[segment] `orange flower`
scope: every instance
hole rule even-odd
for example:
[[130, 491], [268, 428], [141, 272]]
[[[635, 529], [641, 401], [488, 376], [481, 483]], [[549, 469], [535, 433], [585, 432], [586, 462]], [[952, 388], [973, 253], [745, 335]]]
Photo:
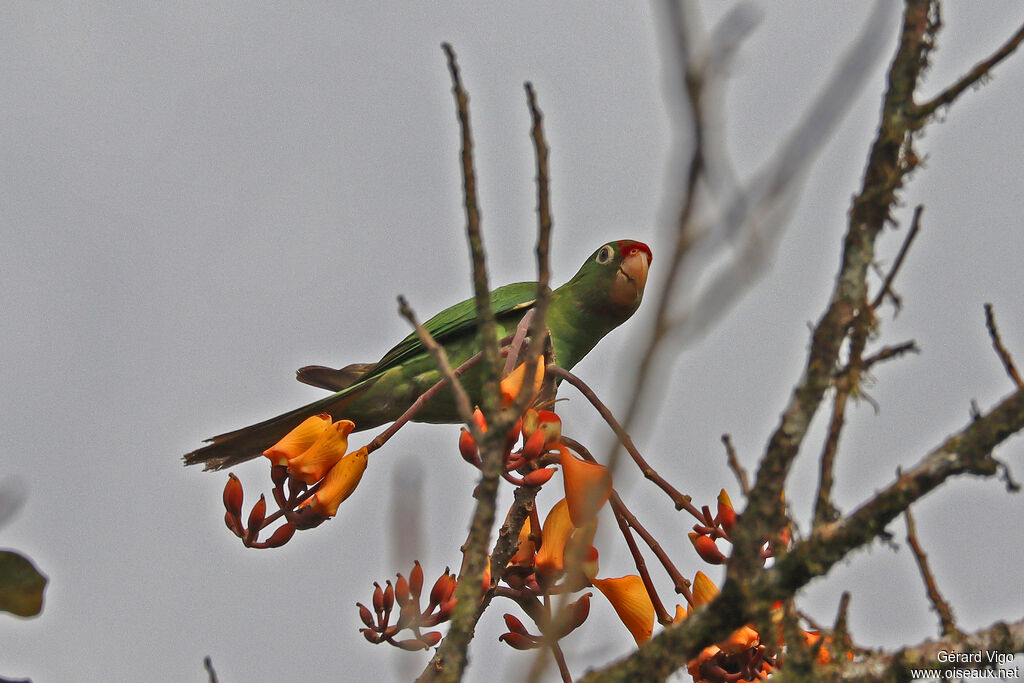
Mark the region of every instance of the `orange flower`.
[[559, 573], [563, 570], [565, 545], [574, 529], [569, 513], [567, 500], [561, 499], [551, 510], [548, 514], [543, 525], [541, 537], [541, 547], [536, 556], [535, 564], [537, 572], [549, 576]]
[[[803, 631], [806, 644], [813, 650], [818, 648], [815, 662], [819, 664], [827, 664], [831, 663], [835, 646], [834, 639], [830, 636], [826, 635], [822, 644], [819, 649], [817, 644], [822, 638], [821, 633], [816, 631]], [[854, 657], [852, 650], [847, 650], [845, 656], [849, 661], [853, 661]]]
[[324, 517], [331, 517], [335, 515], [339, 506], [354, 490], [359, 482], [368, 462], [368, 454], [366, 448], [362, 448], [341, 458], [328, 472], [321, 487], [310, 501], [311, 508]]
[[694, 579], [691, 589], [694, 604], [689, 611], [701, 606], [711, 601], [718, 595], [719, 591], [716, 585], [702, 571], [698, 571]]
[[536, 549], [535, 543], [529, 539], [531, 531], [531, 526], [530, 517], [527, 517], [524, 521], [520, 531], [517, 550], [513, 556], [509, 559], [509, 565], [521, 565], [528, 566], [533, 560]]
[[733, 653], [742, 651], [759, 645], [760, 641], [758, 632], [750, 626], [744, 626], [734, 631], [725, 641], [722, 641], [719, 645], [724, 652]]
[[341, 461], [347, 449], [347, 442], [348, 436], [354, 428], [354, 423], [348, 420], [339, 420], [324, 429], [315, 442], [307, 449], [298, 455], [288, 460], [288, 470], [293, 477], [301, 480], [308, 484], [312, 484], [322, 479], [335, 464]]
[[682, 605], [677, 604], [675, 614], [672, 620], [672, 624], [678, 623], [686, 619], [688, 615], [687, 608]]
[[[697, 683], [704, 683], [710, 680], [720, 680], [716, 677], [708, 678], [706, 668], [712, 670], [717, 667], [735, 671], [737, 666], [741, 666], [741, 670], [749, 670], [762, 673], [761, 679], [770, 671], [770, 665], [764, 661], [759, 633], [749, 625], [738, 628], [720, 643], [708, 646], [695, 658], [688, 663], [687, 669]], [[714, 599], [719, 593], [717, 586], [702, 572], [698, 572], [694, 579], [691, 589], [694, 604], [687, 609], [688, 614]], [[737, 683], [745, 683], [751, 680], [761, 680], [754, 674], [751, 678], [736, 678]], [[681, 620], [680, 614], [681, 608], [677, 608], [676, 622]]]
[[606, 467], [576, 458], [562, 444], [557, 444], [560, 454], [560, 458], [569, 513], [574, 525], [581, 526], [594, 517], [610, 496], [612, 489], [612, 481]]
[[642, 579], [634, 574], [617, 578], [593, 579], [593, 585], [601, 591], [609, 601], [624, 624], [633, 636], [638, 646], [650, 639], [655, 619], [655, 609]]
[[270, 459], [273, 465], [286, 465], [288, 461], [296, 457], [311, 447], [321, 435], [331, 424], [331, 416], [326, 414], [309, 417], [293, 429], [272, 447], [262, 453]]
[[[525, 379], [526, 363], [524, 362], [517, 367], [507, 376], [500, 382], [500, 387], [503, 403], [507, 405], [513, 402], [522, 390]], [[531, 396], [536, 395], [540, 390], [543, 383], [545, 368], [545, 360], [543, 355], [538, 358]]]

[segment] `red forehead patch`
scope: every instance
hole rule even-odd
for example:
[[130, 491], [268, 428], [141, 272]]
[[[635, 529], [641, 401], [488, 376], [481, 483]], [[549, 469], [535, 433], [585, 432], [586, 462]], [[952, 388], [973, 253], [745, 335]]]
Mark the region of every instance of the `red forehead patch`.
[[653, 255], [650, 248], [645, 244], [641, 242], [630, 240], [621, 240], [616, 243], [619, 250], [619, 254], [622, 259], [638, 252], [646, 253], [648, 260], [648, 266], [653, 260]]

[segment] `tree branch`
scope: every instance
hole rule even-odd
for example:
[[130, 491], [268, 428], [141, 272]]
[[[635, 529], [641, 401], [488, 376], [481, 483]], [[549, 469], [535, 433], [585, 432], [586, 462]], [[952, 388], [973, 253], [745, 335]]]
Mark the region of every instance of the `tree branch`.
[[956, 638], [962, 636], [955, 624], [952, 609], [940, 593], [935, 578], [930, 569], [926, 555], [917, 537], [916, 527], [909, 506], [904, 512], [907, 529], [907, 541], [918, 565], [929, 598], [940, 619], [940, 634], [945, 638]]
[[986, 303], [984, 307], [986, 319], [986, 325], [996, 352], [1004, 366], [1007, 373], [1018, 388], [1024, 386], [1020, 375], [1009, 352], [1003, 344], [995, 323], [993, 308], [990, 303]]
[[966, 90], [988, 76], [991, 69], [1014, 52], [1024, 39], [1024, 25], [1022, 25], [999, 49], [988, 58], [979, 63], [954, 84], [946, 89], [929, 101], [915, 107], [914, 113], [922, 122], [939, 108], [952, 103]]

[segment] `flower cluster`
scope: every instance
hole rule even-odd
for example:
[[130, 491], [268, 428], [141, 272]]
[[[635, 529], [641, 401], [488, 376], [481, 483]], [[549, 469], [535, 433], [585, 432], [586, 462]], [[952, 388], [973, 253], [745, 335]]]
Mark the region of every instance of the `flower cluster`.
[[[262, 548], [278, 547], [289, 541], [296, 530], [313, 528], [335, 515], [339, 506], [354, 490], [367, 466], [368, 452], [366, 447], [347, 454], [349, 435], [356, 425], [348, 420], [333, 421], [329, 415], [322, 414], [306, 419], [263, 453], [270, 461], [274, 500], [280, 509], [268, 516], [265, 496], [261, 496], [248, 515], [247, 524], [242, 523], [243, 488], [238, 478], [231, 474], [224, 490], [225, 520], [227, 527], [249, 547]], [[282, 517], [286, 520], [266, 541], [257, 540], [261, 531]]]
[[[782, 607], [779, 603], [774, 609], [773, 628], [778, 627], [778, 636], [774, 641], [765, 641], [757, 630], [749, 624], [736, 629], [723, 641], [707, 647], [695, 658], [687, 663], [687, 669], [696, 683], [753, 683], [764, 679], [783, 664], [786, 643], [782, 633]], [[798, 633], [803, 642], [796, 645], [809, 648], [815, 663], [822, 665], [833, 662], [837, 650], [832, 637], [818, 632], [799, 629]], [[678, 607], [675, 622], [682, 621], [697, 608], [710, 602], [720, 593], [716, 585], [702, 572], [697, 572], [692, 587], [693, 603], [687, 608]], [[853, 652], [846, 647], [844, 656], [852, 662]]]
[[[761, 642], [759, 633], [748, 624], [735, 630], [730, 636], [720, 643], [706, 647], [697, 657], [688, 663], [687, 669], [697, 683], [724, 683], [729, 682], [744, 683], [765, 679], [777, 662]], [[718, 587], [702, 572], [697, 572], [692, 586], [693, 602], [685, 611], [677, 607], [677, 622], [685, 619], [693, 610], [710, 602], [718, 595]]]
[[[364, 637], [373, 644], [387, 643], [403, 650], [418, 651], [435, 647], [443, 636], [436, 628], [452, 618], [459, 583], [466, 579], [479, 586], [478, 599], [503, 598], [515, 602], [528, 619], [505, 612], [506, 631], [498, 639], [518, 651], [547, 647], [556, 658], [562, 658], [559, 643], [588, 620], [595, 591], [604, 596], [639, 647], [652, 638], [656, 622], [668, 628], [714, 600], [719, 590], [703, 572], [697, 572], [692, 584], [678, 572], [658, 542], [648, 533], [613, 490], [611, 474], [581, 444], [563, 434], [563, 423], [557, 413], [537, 405], [525, 408], [503, 438], [501, 478], [533, 494], [560, 472], [563, 494], [542, 519], [534, 503], [508, 511], [508, 526], [481, 576], [461, 577], [446, 568], [434, 583], [423, 607], [424, 572], [417, 561], [406, 579], [400, 572], [395, 581], [375, 582], [370, 607], [357, 602]], [[389, 438], [397, 426], [363, 448], [348, 453], [348, 438], [356, 424], [318, 414], [303, 421], [263, 453], [270, 461], [273, 499], [279, 509], [268, 515], [266, 498], [262, 494], [243, 521], [243, 492], [240, 480], [231, 474], [224, 491], [225, 523], [248, 547], [269, 548], [286, 544], [297, 530], [313, 528], [336, 514], [341, 503], [352, 494], [366, 469], [369, 453]], [[697, 683], [745, 683], [764, 679], [782, 665], [788, 646], [783, 635], [783, 611], [780, 604], [770, 638], [748, 623], [688, 661], [687, 669]], [[697, 520], [688, 536], [700, 560], [710, 565], [726, 564], [738, 516], [725, 489], [719, 493], [715, 513], [706, 505], [699, 510], [672, 488], [677, 509], [685, 509]], [[600, 512], [609, 502], [639, 573], [613, 577], [599, 577], [599, 553], [594, 544]], [[548, 372], [542, 357], [530, 382], [523, 363], [501, 380], [501, 408], [506, 411], [525, 390], [536, 404]], [[677, 607], [674, 619], [665, 609], [633, 534], [647, 543], [688, 603]], [[473, 414], [470, 429], [462, 428], [457, 445], [464, 460], [482, 471], [483, 463], [475, 436], [488, 432], [489, 424], [478, 407]], [[798, 647], [807, 648], [815, 662], [828, 663], [837, 651], [830, 636], [800, 629]], [[762, 561], [774, 556], [773, 544], [789, 544], [789, 530], [761, 544]], [[262, 541], [261, 532], [279, 519], [282, 524]], [[523, 519], [517, 537], [511, 519]]]
[[[435, 582], [430, 592], [426, 609], [421, 609], [421, 595], [424, 579], [423, 569], [416, 561], [408, 579], [399, 573], [394, 584], [388, 580], [384, 589], [376, 582], [372, 600], [372, 611], [361, 603], [357, 603], [360, 617], [365, 626], [360, 630], [369, 642], [377, 644], [385, 642], [405, 650], [414, 651], [428, 649], [438, 643], [441, 638], [440, 631], [421, 631], [433, 627], [448, 619], [456, 603], [455, 592], [457, 585], [456, 577], [447, 569]], [[394, 637], [404, 629], [411, 629], [413, 637], [398, 640]], [[391, 618], [396, 605], [399, 611], [393, 624]]]

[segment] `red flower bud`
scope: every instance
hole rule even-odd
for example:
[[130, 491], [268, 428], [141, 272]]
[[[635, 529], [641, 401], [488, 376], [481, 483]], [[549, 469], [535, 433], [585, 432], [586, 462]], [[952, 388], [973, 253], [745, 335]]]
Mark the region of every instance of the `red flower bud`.
[[372, 602], [375, 613], [379, 615], [383, 613], [383, 590], [377, 582], [373, 582], [375, 587], [372, 598]]
[[292, 537], [296, 530], [295, 524], [286, 523], [274, 531], [274, 533], [269, 537], [265, 543], [265, 547], [270, 548], [274, 548], [279, 547], [287, 543]]
[[266, 504], [265, 497], [261, 494], [260, 498], [250, 512], [248, 519], [248, 527], [245, 540], [246, 544], [254, 543], [262, 527], [266, 514]]
[[356, 603], [361, 621], [370, 629], [375, 629], [376, 625], [373, 619], [373, 615], [370, 610], [361, 603]]
[[424, 633], [421, 635], [421, 639], [427, 648], [435, 646], [440, 640], [442, 636], [441, 632], [435, 631]]
[[540, 456], [543, 451], [546, 440], [546, 433], [543, 429], [538, 429], [529, 436], [524, 443], [522, 451], [522, 458], [528, 462], [533, 460]]
[[570, 618], [567, 625], [566, 635], [584, 623], [589, 615], [590, 609], [590, 598], [592, 594], [588, 592], [583, 595], [568, 607], [571, 609]]
[[706, 562], [710, 564], [723, 564], [727, 559], [717, 547], [714, 541], [708, 536], [694, 533], [690, 533], [689, 537], [695, 548], [699, 556]]
[[243, 488], [241, 482], [233, 473], [229, 473], [229, 479], [225, 486], [223, 494], [223, 501], [227, 512], [236, 518], [240, 519], [242, 505], [243, 503]]
[[436, 580], [431, 590], [428, 612], [447, 599], [449, 588], [448, 581], [449, 571], [447, 567], [445, 573]]
[[506, 633], [499, 636], [499, 641], [503, 641], [515, 649], [520, 650], [528, 650], [536, 648], [540, 644], [538, 640], [532, 637], [516, 633]]
[[454, 595], [458, 584], [457, 579], [454, 573], [447, 574], [446, 583], [445, 596], [443, 602], [450, 601]]
[[521, 620], [511, 614], [507, 613], [503, 615], [503, 617], [507, 627], [511, 633], [529, 636], [531, 635], [527, 630]]
[[736, 519], [736, 513], [726, 492], [723, 488], [718, 497], [717, 514], [715, 521], [725, 530], [725, 532], [731, 535]]
[[399, 605], [404, 605], [409, 602], [409, 586], [408, 582], [400, 572], [397, 576], [397, 579], [395, 583], [395, 597]]
[[523, 476], [523, 484], [530, 486], [540, 486], [546, 483], [554, 474], [556, 470], [551, 468], [541, 468], [532, 471]]
[[473, 414], [474, 421], [475, 421], [482, 432], [487, 432], [487, 426], [485, 418], [482, 412], [479, 407], [476, 407]]
[[477, 467], [480, 467], [480, 459], [478, 449], [475, 441], [472, 435], [466, 428], [462, 428], [460, 433], [459, 444], [459, 450], [461, 455], [465, 461]]
[[414, 599], [418, 600], [421, 594], [424, 578], [424, 576], [422, 568], [418, 561], [414, 561], [414, 566], [410, 573], [409, 581], [410, 587], [410, 591]]
[[392, 610], [395, 602], [395, 592], [392, 584], [389, 579], [386, 583], [386, 587], [383, 594], [383, 604], [385, 612], [388, 613]]

